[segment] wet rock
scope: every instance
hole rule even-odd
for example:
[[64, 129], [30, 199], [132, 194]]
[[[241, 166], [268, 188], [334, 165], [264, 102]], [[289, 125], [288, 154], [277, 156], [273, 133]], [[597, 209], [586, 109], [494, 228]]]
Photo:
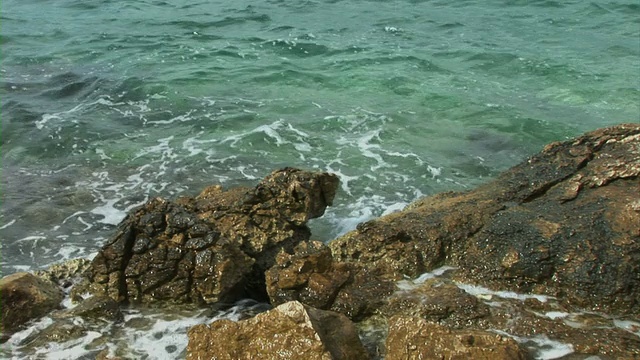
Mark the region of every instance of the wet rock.
[[513, 339], [489, 332], [473, 330], [453, 330], [443, 326], [431, 323], [418, 317], [404, 317], [399, 316], [389, 319], [389, 334], [386, 341], [386, 360], [405, 359], [450, 359], [523, 360], [527, 359], [527, 353]]
[[276, 265], [267, 271], [266, 276], [267, 290], [271, 303], [276, 305], [295, 300], [319, 309], [332, 310], [344, 314], [353, 320], [358, 320], [373, 313], [395, 289], [395, 283], [371, 272], [365, 267], [352, 263], [346, 263], [334, 261], [330, 250], [325, 244], [315, 241], [306, 241], [300, 243], [291, 254], [283, 251], [276, 257]]
[[37, 271], [34, 274], [39, 277], [57, 284], [62, 288], [68, 288], [74, 284], [82, 280], [86, 272], [90, 268], [91, 261], [86, 259], [79, 258], [66, 261], [52, 265], [46, 269]]
[[53, 314], [55, 318], [62, 319], [76, 317], [80, 317], [87, 320], [92, 319], [101, 319], [110, 322], [123, 322], [124, 317], [117, 302], [110, 298], [105, 296], [95, 296], [84, 300], [74, 307], [74, 308], [58, 312]]
[[458, 280], [496, 288], [548, 294], [564, 299], [570, 306], [619, 314], [640, 314], [640, 144], [640, 124], [626, 124], [594, 131], [572, 140], [550, 144], [540, 153], [507, 171], [491, 182], [474, 190], [461, 193], [450, 192], [421, 199], [399, 212], [359, 225], [356, 230], [332, 242], [330, 246], [337, 260], [364, 263], [398, 279], [404, 276], [413, 277], [439, 266], [447, 264], [459, 267]]
[[483, 325], [483, 320], [491, 315], [490, 307], [476, 297], [465, 292], [450, 281], [442, 279], [430, 279], [412, 289], [399, 290], [391, 296], [381, 312], [389, 318], [396, 315], [419, 317], [428, 321], [456, 329], [467, 328], [471, 326], [477, 327]]
[[[616, 358], [633, 358], [633, 354], [640, 354], [640, 338], [637, 334], [637, 319], [629, 321], [591, 312], [572, 312], [555, 299], [548, 297], [535, 298], [508, 292], [495, 293], [465, 284], [456, 283], [447, 278], [439, 277], [427, 280], [421, 284], [413, 282], [404, 282], [400, 284], [402, 289], [394, 294], [380, 312], [390, 318], [395, 316], [416, 317], [435, 324], [442, 325], [452, 330], [484, 330], [488, 329], [513, 338], [528, 349], [534, 358], [546, 358], [543, 352], [553, 346], [556, 352], [570, 353], [574, 356], [586, 357], [595, 355]], [[447, 271], [447, 276], [455, 275], [455, 270]]]
[[275, 263], [275, 257], [281, 249], [291, 250], [296, 244], [309, 238], [310, 232], [305, 223], [311, 218], [321, 216], [334, 197], [338, 182], [337, 176], [326, 173], [315, 173], [289, 168], [272, 172], [254, 188], [237, 188], [225, 191], [219, 186], [207, 187], [195, 198], [180, 198], [173, 202], [159, 198], [154, 199], [127, 216], [120, 225], [115, 236], [103, 247], [93, 261], [89, 273], [89, 290], [95, 294], [108, 296], [117, 301], [145, 302], [164, 301], [205, 303], [230, 302], [245, 296], [261, 299], [267, 298], [263, 273]]
[[221, 360], [252, 359], [258, 356], [263, 359], [368, 359], [367, 353], [360, 342], [354, 325], [343, 315], [333, 312], [315, 309], [294, 301], [286, 303], [250, 319], [237, 322], [226, 320], [219, 320], [207, 325], [196, 325], [189, 330], [189, 340], [186, 358], [190, 360], [201, 359], [217, 359]]
[[16, 330], [23, 324], [32, 319], [38, 318], [59, 307], [63, 298], [63, 294], [56, 284], [42, 279], [30, 273], [21, 272], [9, 275], [0, 279], [0, 297], [1, 307], [0, 330], [4, 333], [10, 333]]

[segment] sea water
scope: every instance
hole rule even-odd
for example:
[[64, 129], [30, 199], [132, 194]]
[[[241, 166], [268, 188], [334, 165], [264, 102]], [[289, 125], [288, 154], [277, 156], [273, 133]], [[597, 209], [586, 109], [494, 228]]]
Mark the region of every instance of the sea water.
[[340, 190], [324, 217], [311, 222], [314, 239], [329, 241], [361, 222], [399, 209], [417, 198], [444, 191], [471, 189], [540, 150], [547, 143], [573, 137], [590, 130], [624, 122], [640, 122], [640, 4], [630, 0], [592, 1], [461, 1], [263, 0], [259, 1], [65, 0], [3, 0], [0, 4], [1, 197], [0, 220], [0, 269], [3, 274], [38, 269], [65, 259], [92, 256], [111, 235], [126, 212], [156, 196], [196, 195], [206, 185], [252, 186], [274, 169], [291, 166], [337, 173], [341, 181]]

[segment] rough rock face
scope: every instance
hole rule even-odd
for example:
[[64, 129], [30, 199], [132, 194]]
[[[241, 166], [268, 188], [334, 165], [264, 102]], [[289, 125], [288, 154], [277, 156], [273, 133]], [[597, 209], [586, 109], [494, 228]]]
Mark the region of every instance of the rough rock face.
[[331, 250], [337, 259], [369, 264], [398, 279], [403, 275], [413, 277], [443, 264], [459, 266], [458, 279], [504, 289], [539, 292], [563, 298], [575, 306], [621, 314], [639, 314], [640, 308], [640, 124], [626, 124], [594, 131], [572, 140], [550, 144], [543, 151], [509, 170], [493, 181], [470, 192], [440, 194], [417, 201], [404, 210], [358, 226], [356, 230], [330, 243]]
[[512, 339], [490, 332], [470, 330], [453, 330], [436, 324], [430, 323], [418, 317], [392, 317], [389, 322], [389, 334], [386, 341], [386, 360], [429, 359], [447, 359], [508, 360], [527, 360], [527, 353]]
[[[536, 358], [545, 357], [535, 353], [545, 342], [548, 346], [550, 341], [556, 342], [556, 348], [573, 354], [577, 359], [597, 355], [604, 359], [633, 359], [635, 355], [640, 354], [640, 338], [637, 334], [637, 319], [630, 318], [628, 323], [622, 318], [613, 318], [605, 314], [578, 312], [572, 312], [561, 303], [552, 298], [540, 297], [544, 302], [532, 297], [527, 299], [519, 298], [512, 293], [504, 292], [502, 297], [498, 294], [485, 293], [477, 288], [454, 282], [446, 277], [437, 277], [420, 284], [409, 282], [403, 284], [402, 289], [393, 294], [379, 312], [389, 319], [398, 317], [415, 318], [446, 327], [452, 330], [481, 331], [488, 329], [510, 335], [523, 345], [527, 344], [532, 345], [531, 355]], [[474, 295], [466, 292], [463, 288], [478, 293]], [[451, 270], [447, 273], [448, 277], [457, 270]]]
[[0, 303], [1, 307], [0, 330], [3, 333], [9, 333], [17, 330], [19, 326], [30, 320], [44, 315], [60, 306], [60, 304], [63, 298], [63, 294], [56, 284], [37, 277], [30, 273], [21, 272], [9, 275], [0, 279]]
[[337, 176], [326, 173], [313, 173], [290, 168], [273, 172], [252, 189], [240, 188], [225, 191], [219, 186], [208, 187], [196, 198], [181, 198], [174, 202], [159, 198], [153, 199], [123, 220], [114, 236], [101, 250], [92, 262], [89, 272], [90, 288], [93, 293], [106, 295], [117, 301], [150, 302], [158, 300], [187, 301], [211, 303], [222, 301], [231, 301], [245, 295], [244, 291], [248, 288], [259, 293], [250, 295], [255, 298], [266, 297], [264, 285], [264, 272], [274, 264], [274, 257], [282, 249], [292, 249], [298, 242], [309, 239], [310, 232], [305, 224], [311, 218], [321, 216], [332, 201], [338, 184]]
[[292, 254], [283, 251], [276, 257], [276, 265], [267, 271], [266, 276], [267, 290], [272, 304], [276, 305], [295, 300], [316, 308], [339, 312], [354, 320], [358, 320], [365, 316], [372, 314], [395, 289], [395, 283], [378, 275], [359, 264], [334, 261], [330, 249], [325, 244], [315, 241], [305, 241], [296, 246]]
[[332, 312], [315, 309], [294, 301], [283, 304], [267, 312], [250, 319], [238, 322], [227, 320], [218, 320], [208, 325], [197, 325], [189, 330], [189, 340], [186, 359], [191, 360], [216, 359], [220, 360], [253, 359], [257, 357], [261, 359], [320, 359], [324, 360], [335, 359], [367, 359], [368, 357], [359, 339], [354, 325], [343, 315]]

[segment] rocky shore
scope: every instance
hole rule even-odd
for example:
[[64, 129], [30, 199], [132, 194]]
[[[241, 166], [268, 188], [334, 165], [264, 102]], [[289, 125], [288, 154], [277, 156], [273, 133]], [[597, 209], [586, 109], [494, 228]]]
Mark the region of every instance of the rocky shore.
[[[88, 324], [98, 321], [105, 326], [125, 326], [123, 308], [158, 306], [170, 312], [185, 304], [203, 309], [223, 308], [246, 298], [272, 306], [240, 321], [221, 320], [198, 323], [189, 330], [186, 351], [175, 356], [190, 359], [507, 359], [561, 358], [581, 359], [640, 359], [640, 124], [624, 124], [591, 132], [577, 138], [552, 144], [490, 182], [472, 191], [443, 193], [418, 200], [401, 211], [358, 225], [357, 229], [327, 244], [313, 240], [306, 222], [322, 215], [333, 200], [340, 182], [334, 174], [287, 168], [272, 172], [255, 187], [224, 190], [219, 185], [206, 188], [198, 196], [169, 199], [156, 198], [130, 213], [92, 261], [77, 259], [40, 272], [11, 274], [0, 280], [2, 342], [45, 315], [52, 320], [20, 345], [68, 342], [91, 333], [96, 338], [87, 345], [95, 359], [127, 359], [127, 355], [106, 345], [109, 337], [87, 330]], [[63, 300], [66, 294], [75, 304]]]

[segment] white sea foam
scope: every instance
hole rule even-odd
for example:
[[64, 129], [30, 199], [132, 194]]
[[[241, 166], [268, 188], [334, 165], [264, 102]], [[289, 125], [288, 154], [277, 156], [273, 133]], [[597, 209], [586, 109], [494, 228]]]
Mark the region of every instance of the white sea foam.
[[0, 230], [4, 229], [12, 225], [16, 222], [16, 219], [12, 219], [12, 220], [5, 224], [1, 226], [0, 225]]
[[170, 119], [166, 120], [147, 121], [147, 124], [151, 124], [162, 125], [171, 124], [175, 122], [185, 122], [194, 120], [194, 118], [190, 116], [192, 114], [193, 110], [189, 110], [187, 113], [182, 115], [176, 116]]
[[563, 319], [571, 315], [570, 313], [557, 311], [550, 311], [543, 314], [541, 315], [543, 316], [553, 320], [558, 319]]
[[504, 336], [510, 337], [522, 344], [532, 344], [532, 347], [535, 351], [535, 359], [542, 360], [549, 360], [561, 358], [574, 352], [573, 345], [550, 339], [545, 335], [539, 335], [532, 337], [519, 337], [500, 330], [490, 330]]
[[457, 283], [457, 286], [466, 292], [477, 297], [488, 298], [495, 296], [508, 299], [515, 299], [523, 301], [527, 299], [535, 299], [541, 302], [546, 302], [552, 297], [544, 295], [532, 294], [521, 294], [511, 291], [494, 291], [484, 287], [469, 284]]
[[99, 222], [107, 224], [116, 225], [120, 223], [126, 216], [126, 212], [122, 210], [118, 209], [114, 206], [120, 199], [108, 199], [105, 203], [92, 209], [91, 213], [101, 216]]
[[426, 281], [430, 279], [436, 278], [441, 276], [448, 271], [455, 270], [457, 267], [447, 266], [442, 266], [431, 271], [420, 275], [420, 276], [414, 279], [410, 279], [402, 280], [398, 281], [396, 285], [400, 290], [410, 290], [414, 289]]
[[636, 321], [626, 320], [621, 320], [615, 319], [613, 322], [615, 326], [636, 335], [636, 336], [640, 337], [640, 322]]

